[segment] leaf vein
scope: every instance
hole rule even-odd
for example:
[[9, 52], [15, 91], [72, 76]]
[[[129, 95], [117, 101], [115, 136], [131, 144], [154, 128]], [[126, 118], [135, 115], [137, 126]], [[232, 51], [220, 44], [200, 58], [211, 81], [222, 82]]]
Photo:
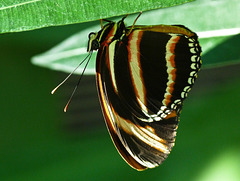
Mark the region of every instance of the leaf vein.
[[25, 2], [17, 4], [12, 5], [10, 6], [2, 7], [1, 6], [0, 11], [3, 10], [17, 7], [18, 6], [26, 5], [27, 4], [34, 3], [42, 0], [33, 0], [31, 1]]

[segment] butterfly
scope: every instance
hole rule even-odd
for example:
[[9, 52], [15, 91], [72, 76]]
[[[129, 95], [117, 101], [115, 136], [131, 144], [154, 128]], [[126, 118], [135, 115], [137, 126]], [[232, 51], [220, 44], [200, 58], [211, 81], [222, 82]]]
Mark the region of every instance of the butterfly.
[[[126, 162], [133, 168], [139, 171], [159, 166], [169, 155], [175, 143], [176, 132], [178, 127], [179, 119], [183, 104], [196, 79], [201, 66], [201, 48], [199, 44], [197, 35], [189, 29], [182, 25], [154, 25], [144, 26], [135, 24], [141, 13], [140, 13], [134, 22], [132, 26], [126, 27], [124, 21], [127, 16], [123, 17], [120, 21], [114, 22], [107, 20], [107, 24], [103, 26], [101, 20], [102, 30], [90, 33], [87, 50], [89, 54], [84, 60], [89, 57], [89, 61], [93, 51], [97, 50], [96, 69], [96, 80], [98, 93], [102, 110], [109, 133], [119, 153]], [[52, 93], [68, 78], [67, 77]]]
[[181, 25], [153, 25], [147, 26], [135, 25], [139, 14], [132, 26], [126, 27], [124, 21], [127, 16], [123, 17], [120, 21], [116, 22], [108, 21], [99, 32], [89, 34], [88, 53], [98, 49], [96, 64], [96, 79], [98, 92], [102, 110], [108, 130], [115, 145], [119, 153], [128, 164], [135, 169], [142, 170], [149, 168], [153, 168], [161, 164], [167, 158], [175, 143], [176, 132], [178, 127], [179, 119], [183, 104], [196, 79], [201, 66], [201, 50], [196, 33]]

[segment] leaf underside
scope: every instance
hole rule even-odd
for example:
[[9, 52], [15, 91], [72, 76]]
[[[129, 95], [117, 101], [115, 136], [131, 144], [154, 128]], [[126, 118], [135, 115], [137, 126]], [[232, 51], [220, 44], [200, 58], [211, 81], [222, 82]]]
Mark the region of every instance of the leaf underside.
[[[240, 15], [239, 11], [240, 7], [240, 2], [236, 0], [227, 1], [223, 0], [214, 1], [202, 0], [184, 4], [180, 6], [149, 11], [143, 13], [137, 22], [138, 25], [171, 24], [181, 24], [189, 28], [197, 33], [200, 39], [200, 43], [202, 47], [203, 53], [202, 52], [203, 67], [214, 67], [220, 65], [226, 65], [240, 62], [240, 59], [238, 47], [240, 46], [239, 42], [240, 36], [239, 37], [240, 29], [240, 21], [236, 21], [236, 19], [240, 19]], [[100, 30], [100, 21], [88, 23], [88, 27], [84, 26], [79, 32], [50, 50], [42, 54], [33, 57], [32, 62], [37, 65], [49, 68], [55, 70], [63, 71], [68, 73], [72, 71], [87, 55], [86, 49], [88, 40], [88, 34], [91, 32], [95, 32]], [[95, 74], [95, 68], [96, 52], [94, 52], [92, 59], [89, 64], [85, 73], [88, 74]], [[138, 14], [128, 15], [126, 19], [126, 24], [131, 25]], [[117, 21], [122, 17], [118, 17], [110, 20]], [[82, 73], [82, 68], [79, 68], [76, 73]], [[224, 14], [220, 20], [219, 15]], [[211, 9], [211, 11], [206, 11], [207, 9]]]
[[72, 1], [64, 0], [5, 0], [0, 2], [0, 33], [15, 32], [30, 30], [36, 29], [44, 27], [62, 25], [78, 23], [86, 22], [117, 16], [143, 11], [154, 9], [170, 7], [192, 1], [193, 0], [136, 0], [132, 1], [126, 0], [87, 0], [70, 0]]

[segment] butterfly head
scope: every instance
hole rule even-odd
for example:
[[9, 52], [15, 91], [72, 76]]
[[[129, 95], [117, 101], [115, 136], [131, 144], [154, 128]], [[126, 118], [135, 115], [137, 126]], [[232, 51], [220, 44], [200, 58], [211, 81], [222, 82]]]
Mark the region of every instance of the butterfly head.
[[88, 52], [99, 49], [100, 45], [99, 40], [97, 37], [98, 33], [91, 32], [89, 35], [88, 47], [87, 50]]
[[126, 30], [124, 20], [126, 17], [126, 15], [123, 19], [116, 23], [111, 21], [105, 20], [103, 21], [108, 21], [108, 23], [102, 27], [102, 29], [98, 32], [96, 33], [92, 32], [89, 34], [89, 38], [87, 51], [90, 52], [94, 50], [98, 50], [103, 44], [108, 44], [113, 41], [120, 38], [124, 33]]

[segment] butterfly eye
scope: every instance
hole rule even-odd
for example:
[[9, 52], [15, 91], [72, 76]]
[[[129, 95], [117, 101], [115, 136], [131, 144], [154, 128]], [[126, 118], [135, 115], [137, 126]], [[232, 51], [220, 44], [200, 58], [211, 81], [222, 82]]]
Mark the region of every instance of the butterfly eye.
[[96, 33], [92, 32], [90, 34], [89, 32], [88, 38], [90, 39], [94, 39], [92, 38], [96, 37]]

